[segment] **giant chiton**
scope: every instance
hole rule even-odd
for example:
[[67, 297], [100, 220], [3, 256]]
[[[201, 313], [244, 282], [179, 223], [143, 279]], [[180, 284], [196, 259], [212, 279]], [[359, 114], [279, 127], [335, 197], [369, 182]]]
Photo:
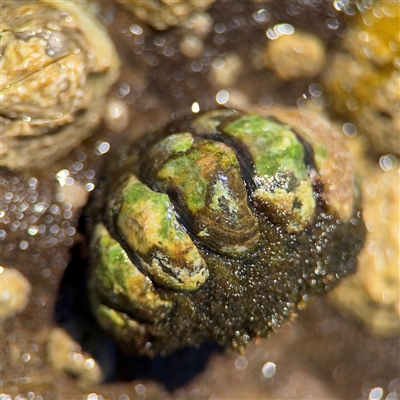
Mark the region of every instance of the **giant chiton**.
[[207, 341], [216, 341], [225, 347], [242, 348], [255, 336], [264, 337], [278, 328], [304, 305], [310, 295], [325, 293], [333, 288], [341, 278], [356, 270], [356, 258], [364, 239], [364, 227], [360, 212], [360, 200], [350, 155], [337, 133], [319, 116], [289, 109], [274, 109], [249, 114], [225, 107], [177, 119], [163, 127], [147, 134], [140, 142], [123, 150], [119, 156], [111, 159], [88, 207], [86, 222], [90, 235], [91, 259], [89, 292], [93, 311], [101, 326], [115, 338], [125, 350], [138, 354], [167, 354], [182, 346], [195, 346]]

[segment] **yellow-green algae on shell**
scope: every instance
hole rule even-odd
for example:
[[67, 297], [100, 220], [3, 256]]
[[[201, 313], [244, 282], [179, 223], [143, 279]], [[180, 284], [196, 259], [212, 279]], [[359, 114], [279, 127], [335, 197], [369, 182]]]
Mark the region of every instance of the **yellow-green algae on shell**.
[[[240, 167], [233, 150], [223, 143], [205, 139], [194, 141], [192, 136], [190, 148], [185, 146], [189, 134], [177, 134], [168, 137], [153, 146], [148, 156], [153, 162], [145, 164], [143, 173], [149, 183], [155, 185], [160, 190], [167, 193], [174, 190], [176, 194], [175, 205], [190, 224], [192, 233], [199, 237], [206, 244], [215, 250], [227, 255], [238, 256], [243, 255], [254, 248], [257, 242], [259, 235], [257, 220], [251, 212], [246, 201], [247, 195], [246, 189], [240, 174]], [[172, 137], [176, 144], [174, 150], [170, 152], [165, 151], [164, 141], [169, 141]], [[209, 221], [219, 219], [218, 224], [210, 224]], [[223, 207], [225, 212], [220, 213]]]
[[249, 150], [253, 162], [256, 176], [254, 182], [256, 187], [253, 195], [254, 203], [261, 208], [268, 207], [269, 214], [273, 215], [277, 222], [282, 219], [286, 229], [292, 232], [303, 229], [315, 211], [315, 200], [312, 193], [312, 183], [309, 179], [304, 159], [305, 153], [302, 145], [293, 131], [281, 124], [255, 115], [247, 115], [234, 121], [226, 126], [225, 130], [229, 135], [238, 140]]
[[207, 268], [204, 261], [189, 236], [177, 221], [174, 212], [173, 206], [167, 195], [153, 191], [139, 181], [132, 175], [118, 188], [118, 192], [109, 212], [120, 235], [129, 247], [137, 256], [140, 260], [140, 265], [158, 284], [176, 289], [194, 290], [204, 282], [208, 275]]
[[[355, 271], [357, 255], [363, 244], [364, 228], [360, 212], [360, 201], [349, 154], [339, 137], [323, 118], [293, 110], [276, 109], [250, 114], [230, 109], [222, 108], [188, 116], [146, 135], [139, 144], [121, 150], [120, 156], [113, 157], [93, 195], [87, 211], [87, 228], [92, 231], [90, 293], [93, 311], [103, 328], [111, 334], [126, 351], [150, 355], [169, 353], [180, 347], [214, 340], [227, 347], [242, 348], [254, 337], [267, 335], [281, 326], [311, 295], [327, 293], [345, 276]], [[180, 234], [161, 228], [166, 221], [185, 231], [189, 242], [187, 255], [196, 248], [200, 269], [192, 268], [192, 259], [184, 261]], [[124, 282], [113, 284], [114, 279], [127, 279], [131, 275], [144, 283], [140, 289], [125, 290], [130, 286]], [[225, 251], [228, 244], [232, 250], [246, 233], [251, 240], [245, 251]], [[190, 275], [194, 271], [202, 277], [194, 286], [181, 277]], [[153, 267], [151, 260], [164, 245], [168, 247]], [[111, 246], [118, 248], [118, 261], [108, 256]], [[194, 193], [197, 188], [201, 196]]]

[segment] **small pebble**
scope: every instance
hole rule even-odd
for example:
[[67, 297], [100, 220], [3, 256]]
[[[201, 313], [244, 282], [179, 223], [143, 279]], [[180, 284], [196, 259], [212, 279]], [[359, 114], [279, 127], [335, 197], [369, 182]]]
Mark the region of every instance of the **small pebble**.
[[89, 193], [86, 189], [84, 184], [78, 181], [73, 181], [75, 182], [71, 185], [58, 186], [56, 192], [56, 197], [60, 202], [69, 203], [73, 206], [77, 208], [81, 208], [85, 206], [87, 202], [89, 197]]
[[104, 377], [100, 367], [95, 359], [94, 359], [86, 352], [82, 351], [81, 346], [64, 330], [60, 328], [55, 328], [50, 332], [47, 349], [48, 360], [56, 370], [61, 371], [73, 377], [77, 380], [78, 385], [84, 388], [89, 387], [95, 384], [101, 383]]
[[128, 107], [122, 100], [116, 99], [109, 99], [107, 102], [106, 113], [104, 119], [106, 124], [109, 129], [116, 132], [120, 132], [127, 128], [129, 121], [129, 111]]
[[278, 37], [274, 40], [270, 40], [267, 45], [263, 58], [264, 65], [274, 71], [281, 80], [288, 80], [317, 75], [324, 67], [326, 59], [324, 44], [317, 36], [302, 32], [295, 32], [289, 35], [283, 35]]
[[225, 54], [227, 55], [223, 58], [217, 58], [213, 60], [212, 67], [212, 78], [217, 84], [221, 86], [226, 87], [234, 85], [237, 81], [243, 69], [243, 65], [241, 60], [238, 54], [234, 52]]
[[199, 57], [203, 51], [204, 45], [202, 40], [196, 36], [191, 34], [188, 34], [181, 40], [179, 45], [182, 52], [186, 57], [193, 58]]
[[21, 272], [13, 268], [7, 268], [0, 266], [0, 307], [1, 305], [0, 321], [3, 321], [10, 317], [23, 311], [26, 307], [28, 303], [31, 291], [31, 285], [30, 283]]

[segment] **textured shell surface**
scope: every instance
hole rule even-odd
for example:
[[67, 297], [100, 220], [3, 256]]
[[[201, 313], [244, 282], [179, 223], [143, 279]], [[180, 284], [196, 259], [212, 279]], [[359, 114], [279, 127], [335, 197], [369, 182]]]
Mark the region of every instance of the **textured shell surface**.
[[92, 251], [90, 287], [92, 309], [102, 327], [114, 336], [125, 349], [134, 353], [151, 355], [169, 353], [180, 347], [213, 340], [227, 347], [242, 348], [254, 337], [267, 335], [278, 328], [298, 310], [311, 294], [324, 293], [334, 287], [343, 276], [355, 271], [357, 254], [363, 245], [364, 227], [359, 209], [359, 197], [349, 154], [343, 143], [325, 121], [297, 111], [280, 109], [250, 114], [228, 108], [221, 108], [187, 116], [148, 134], [141, 143], [122, 150], [117, 162], [110, 162], [102, 181], [95, 191], [87, 212]]
[[98, 125], [106, 103], [106, 94], [119, 75], [120, 62], [115, 48], [103, 26], [98, 22], [84, 2], [75, 3], [61, 0], [56, 2], [43, 0], [37, 1], [7, 1], [1, 2], [1, 13], [2, 23], [0, 29], [1, 58], [0, 63], [1, 75], [0, 88], [1, 104], [0, 127], [1, 135], [0, 166], [12, 169], [43, 168], [66, 155], [72, 149], [80, 144]]

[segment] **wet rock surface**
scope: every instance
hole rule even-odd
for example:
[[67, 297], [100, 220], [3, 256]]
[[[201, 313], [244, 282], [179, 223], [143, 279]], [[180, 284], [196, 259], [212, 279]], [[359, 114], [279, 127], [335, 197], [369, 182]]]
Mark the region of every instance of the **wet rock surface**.
[[[1, 265], [5, 268], [17, 268], [31, 284], [31, 294], [25, 310], [1, 323], [0, 390], [5, 396], [48, 399], [85, 398], [141, 399], [146, 398], [218, 398], [222, 399], [309, 398], [321, 399], [374, 398], [394, 400], [400, 396], [398, 330], [386, 337], [376, 337], [361, 323], [347, 314], [341, 315], [334, 304], [322, 298], [311, 301], [294, 321], [269, 338], [255, 341], [243, 354], [224, 352], [213, 343], [197, 349], [184, 349], [167, 358], [132, 358], [120, 352], [117, 345], [104, 335], [92, 318], [85, 295], [87, 249], [79, 223], [86, 194], [94, 190], [105, 159], [117, 146], [139, 137], [157, 121], [161, 123], [197, 108], [204, 110], [219, 104], [268, 107], [274, 104], [292, 105], [328, 112], [325, 88], [318, 75], [286, 82], [277, 78], [273, 71], [258, 68], [248, 61], [255, 51], [261, 52], [269, 40], [266, 32], [278, 25], [289, 24], [295, 29], [317, 35], [331, 54], [340, 44], [352, 19], [330, 2], [286, 2], [223, 3], [218, 1], [206, 12], [212, 27], [201, 39], [197, 52], [184, 54], [179, 45], [196, 22], [190, 19], [183, 27], [157, 32], [111, 2], [95, 4], [96, 15], [106, 26], [117, 47], [123, 66], [121, 77], [112, 89], [108, 98], [122, 100], [128, 109], [129, 128], [123, 130], [102, 124], [95, 134], [67, 157], [45, 170], [28, 169], [19, 173], [0, 171]], [[62, 326], [83, 350], [97, 361], [105, 377], [105, 383], [82, 388], [74, 378], [52, 367], [48, 359], [47, 348], [52, 328]], [[213, 78], [213, 71], [223, 67], [227, 54], [239, 56], [241, 63], [235, 85]], [[353, 122], [345, 119], [337, 121], [347, 136], [364, 134]], [[380, 156], [363, 153], [378, 170]], [[391, 169], [398, 169], [393, 157]]]

